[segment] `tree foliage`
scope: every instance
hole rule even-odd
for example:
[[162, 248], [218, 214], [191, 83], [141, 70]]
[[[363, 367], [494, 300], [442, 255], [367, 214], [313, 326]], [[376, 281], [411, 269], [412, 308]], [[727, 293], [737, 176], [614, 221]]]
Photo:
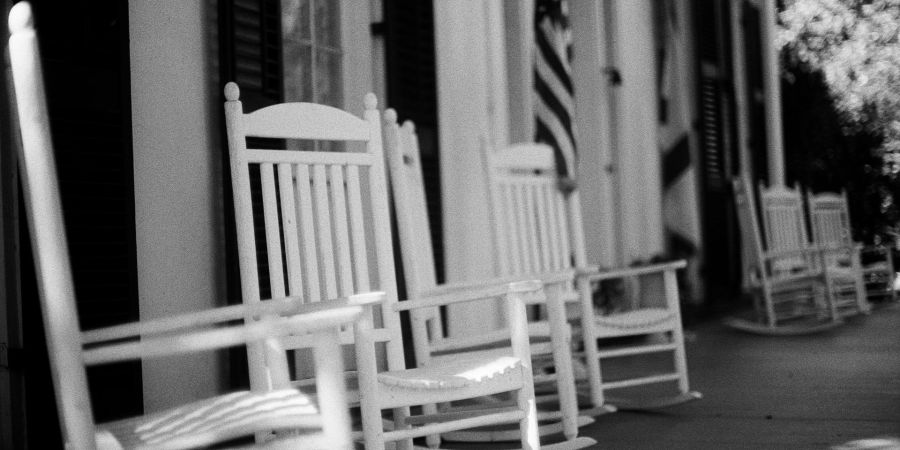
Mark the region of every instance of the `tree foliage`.
[[884, 150], [900, 151], [900, 0], [788, 0], [780, 15], [781, 29], [778, 37], [789, 66], [801, 63], [821, 72], [846, 126], [864, 128], [868, 131], [884, 137]]
[[900, 168], [897, 156], [900, 152], [900, 0], [785, 0], [781, 13], [778, 43], [782, 49], [784, 91], [786, 156], [788, 164], [788, 177], [816, 191], [848, 189], [856, 237], [870, 242], [892, 239], [900, 219], [900, 207], [894, 199], [900, 199]]

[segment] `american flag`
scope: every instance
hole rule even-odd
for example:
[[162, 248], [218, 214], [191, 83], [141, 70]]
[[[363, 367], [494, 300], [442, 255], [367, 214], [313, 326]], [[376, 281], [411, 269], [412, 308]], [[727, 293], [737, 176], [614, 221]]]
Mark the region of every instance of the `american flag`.
[[536, 120], [535, 137], [536, 141], [545, 143], [554, 148], [557, 170], [560, 177], [560, 185], [565, 191], [574, 188], [575, 166], [574, 98], [570, 64], [572, 52], [567, 4], [565, 0], [536, 0], [535, 33], [536, 48], [534, 62], [535, 99], [534, 104]]

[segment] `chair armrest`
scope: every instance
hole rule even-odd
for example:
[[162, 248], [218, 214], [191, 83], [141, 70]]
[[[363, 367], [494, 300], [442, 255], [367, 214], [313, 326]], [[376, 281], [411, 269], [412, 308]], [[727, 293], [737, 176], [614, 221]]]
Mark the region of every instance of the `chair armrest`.
[[545, 285], [569, 282], [573, 280], [575, 273], [574, 269], [567, 269], [553, 272], [546, 272], [538, 274], [516, 275], [512, 275], [482, 280], [445, 283], [428, 289], [419, 295], [410, 297], [431, 297], [441, 295], [448, 295], [459, 292], [473, 291], [484, 288], [488, 288], [517, 282], [527, 280], [537, 280]]
[[306, 334], [354, 322], [360, 317], [363, 311], [363, 306], [350, 305], [334, 307], [287, 317], [270, 318], [247, 324], [234, 325], [200, 331], [188, 331], [164, 336], [144, 338], [139, 341], [115, 343], [87, 349], [82, 353], [85, 364], [94, 365], [122, 361], [157, 357], [220, 349], [293, 334]]
[[529, 294], [543, 296], [542, 283], [538, 280], [527, 280], [529, 281], [505, 282], [498, 282], [475, 285], [465, 289], [458, 285], [449, 288], [439, 287], [427, 290], [404, 302], [399, 302], [394, 305], [395, 311], [403, 311], [421, 308], [441, 306], [476, 301], [503, 296], [514, 293]]
[[84, 344], [93, 344], [106, 341], [119, 340], [169, 332], [209, 325], [252, 317], [261, 317], [267, 315], [280, 315], [294, 311], [302, 305], [300, 297], [287, 297], [280, 299], [264, 301], [253, 304], [239, 304], [193, 312], [167, 317], [118, 325], [86, 331], [82, 333], [82, 340]]
[[107, 327], [83, 332], [82, 337], [83, 344], [96, 344], [108, 341], [113, 341], [174, 332], [180, 330], [208, 326], [249, 317], [257, 318], [273, 315], [285, 316], [311, 313], [340, 307], [357, 305], [364, 306], [383, 302], [385, 296], [384, 292], [369, 292], [326, 302], [302, 303], [301, 297], [288, 297], [262, 301], [252, 304], [241, 304], [215, 308], [168, 317]]
[[596, 281], [608, 279], [630, 277], [681, 269], [687, 266], [686, 260], [677, 260], [675, 261], [644, 266], [612, 269], [603, 269], [596, 266], [590, 266], [576, 269], [577, 276], [581, 278], [586, 278], [590, 281]]
[[861, 252], [867, 254], [879, 254], [890, 255], [891, 250], [889, 247], [882, 245], [867, 245], [860, 243], [856, 243]]

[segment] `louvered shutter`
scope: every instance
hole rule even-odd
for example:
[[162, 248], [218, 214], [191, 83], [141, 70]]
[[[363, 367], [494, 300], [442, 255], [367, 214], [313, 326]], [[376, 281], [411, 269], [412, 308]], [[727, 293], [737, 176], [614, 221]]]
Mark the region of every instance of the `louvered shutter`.
[[724, 306], [733, 299], [740, 284], [740, 254], [736, 220], [730, 186], [730, 178], [739, 171], [735, 137], [729, 52], [729, 3], [716, 0], [701, 0], [695, 4], [695, 35], [699, 68], [698, 73], [698, 109], [699, 115], [698, 132], [700, 140], [701, 219], [703, 234], [704, 265], [702, 269], [702, 278], [706, 283], [707, 305], [713, 308]]

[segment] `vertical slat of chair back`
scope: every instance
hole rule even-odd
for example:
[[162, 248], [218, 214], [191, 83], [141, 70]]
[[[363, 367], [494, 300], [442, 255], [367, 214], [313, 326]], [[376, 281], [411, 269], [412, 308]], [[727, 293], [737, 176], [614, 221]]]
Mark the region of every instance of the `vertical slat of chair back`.
[[[388, 108], [384, 117], [384, 138], [391, 182], [407, 291], [407, 295], [411, 298], [417, 294], [437, 285], [435, 265], [421, 163], [418, 140], [413, 122], [405, 121], [402, 126], [398, 125], [396, 111]], [[414, 341], [417, 345], [417, 361], [421, 364], [428, 355], [424, 353], [419, 354], [419, 343], [426, 343], [444, 337], [439, 323], [440, 311], [436, 308], [418, 308], [410, 311]]]
[[740, 225], [741, 247], [745, 252], [751, 252], [743, 258], [745, 262], [751, 263], [751, 267], [746, 267], [747, 274], [750, 278], [759, 277], [764, 278], [768, 275], [762, 258], [763, 252], [763, 247], [759, 223], [757, 219], [755, 203], [752, 193], [742, 179], [734, 178], [732, 184], [738, 221]]
[[[808, 246], [809, 242], [803, 210], [802, 194], [798, 186], [791, 188], [780, 186], [766, 187], [760, 183], [759, 188], [759, 194], [762, 205], [764, 232], [768, 251], [786, 251], [798, 249]], [[790, 272], [800, 270], [807, 270], [817, 263], [802, 257], [791, 257], [774, 262], [775, 270], [785, 272]]]
[[82, 363], [82, 347], [60, 197], [50, 131], [40, 58], [30, 5], [23, 1], [14, 6], [9, 15], [10, 42], [9, 51], [22, 139], [22, 147], [19, 160], [34, 257], [52, 376], [62, 428], [66, 441], [73, 448], [90, 449], [95, 447], [94, 426], [88, 391], [85, 368]]
[[[260, 301], [259, 271], [253, 227], [254, 208], [262, 208], [266, 231], [265, 244], [272, 297], [288, 295], [302, 297], [305, 302], [319, 302], [378, 289], [386, 292], [388, 298], [380, 314], [384, 327], [396, 334], [388, 344], [392, 368], [399, 358], [402, 363], [402, 344], [399, 340], [399, 321], [390, 304], [397, 299], [387, 208], [379, 115], [375, 108], [374, 96], [367, 97], [364, 120], [330, 106], [305, 103], [281, 104], [244, 114], [236, 85], [230, 82], [226, 88], [226, 108], [241, 262], [241, 271], [244, 299], [248, 302]], [[246, 137], [275, 137], [289, 139], [343, 141], [363, 141], [367, 152], [337, 152], [247, 149]], [[255, 205], [251, 200], [250, 171], [259, 166], [263, 205]], [[374, 269], [377, 273], [376, 286], [371, 284], [370, 271]], [[312, 341], [294, 339], [298, 346], [307, 347]], [[353, 339], [349, 331], [342, 336], [346, 343]]]
[[[852, 247], [853, 243], [850, 222], [848, 205], [845, 191], [840, 194], [832, 193], [811, 194], [807, 196], [807, 203], [812, 230], [812, 237], [814, 242], [819, 245]], [[829, 266], [839, 265], [840, 261], [847, 261], [850, 255], [839, 253], [829, 253], [827, 257]]]
[[[501, 275], [530, 274], [560, 270], [573, 267], [573, 238], [583, 238], [578, 229], [571, 229], [575, 224], [571, 214], [579, 213], [577, 205], [570, 204], [578, 197], [567, 197], [557, 189], [557, 182], [552, 149], [544, 144], [518, 144], [498, 151], [484, 150], [485, 162], [490, 191], [492, 218], [497, 249], [499, 271]], [[583, 254], [574, 258], [579, 261], [584, 259]]]
[[817, 244], [852, 245], [852, 239], [850, 228], [848, 208], [846, 201], [845, 193], [841, 195], [834, 193], [821, 193], [808, 196], [808, 203], [810, 220], [812, 225], [813, 239]]

